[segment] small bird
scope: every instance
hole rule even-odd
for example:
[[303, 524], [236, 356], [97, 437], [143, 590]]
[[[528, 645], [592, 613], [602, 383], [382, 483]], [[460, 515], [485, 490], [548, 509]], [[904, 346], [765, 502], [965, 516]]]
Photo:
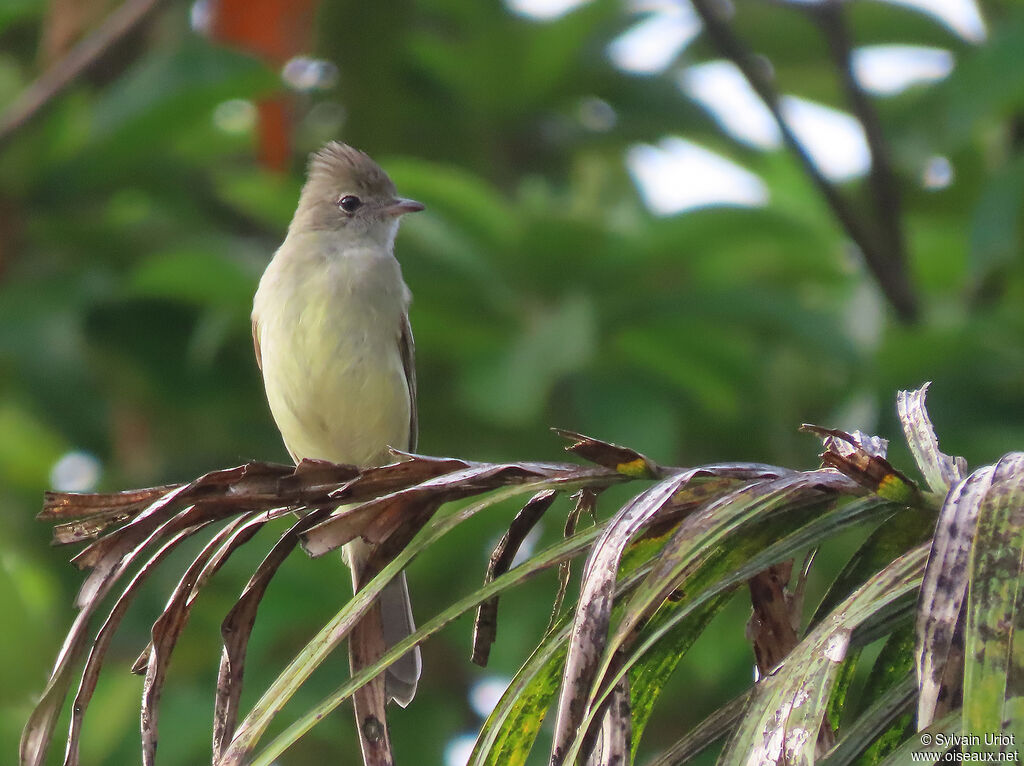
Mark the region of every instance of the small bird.
[[[393, 252], [400, 216], [425, 209], [421, 203], [397, 196], [392, 179], [366, 154], [340, 142], [331, 142], [310, 157], [307, 178], [286, 237], [263, 274], [253, 303], [252, 326], [255, 349], [272, 414], [293, 461], [309, 458], [368, 467], [389, 461], [388, 447], [414, 451], [417, 438], [416, 386], [413, 339], [407, 311], [412, 297]], [[392, 646], [415, 630], [404, 571], [379, 596], [379, 622], [385, 646]], [[386, 695], [404, 707], [413, 699], [421, 669], [418, 646], [386, 670]], [[359, 538], [345, 546], [344, 556], [352, 571], [354, 590], [362, 587], [369, 546]], [[359, 625], [349, 639], [353, 669], [375, 659], [356, 647]], [[363, 621], [364, 633], [368, 630], [372, 611]], [[380, 647], [368, 653], [380, 656]]]

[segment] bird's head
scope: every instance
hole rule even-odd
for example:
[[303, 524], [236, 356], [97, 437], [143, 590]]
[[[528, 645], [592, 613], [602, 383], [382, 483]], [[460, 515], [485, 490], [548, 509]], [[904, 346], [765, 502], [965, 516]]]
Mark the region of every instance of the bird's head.
[[365, 153], [343, 143], [332, 141], [311, 156], [307, 177], [292, 225], [311, 230], [334, 230], [353, 240], [364, 238], [390, 248], [397, 231], [399, 218], [406, 213], [423, 210], [424, 206], [419, 202], [397, 196], [395, 185], [383, 169]]

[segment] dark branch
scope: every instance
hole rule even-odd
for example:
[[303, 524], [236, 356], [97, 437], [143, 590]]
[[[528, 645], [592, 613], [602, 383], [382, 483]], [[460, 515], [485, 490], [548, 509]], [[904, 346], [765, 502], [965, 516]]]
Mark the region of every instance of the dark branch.
[[22, 92], [0, 117], [0, 147], [7, 143], [14, 135], [47, 106], [116, 43], [132, 32], [161, 6], [164, 0], [127, 0], [110, 14], [101, 25], [56, 62]]
[[902, 201], [899, 186], [894, 172], [888, 147], [876, 109], [856, 77], [853, 68], [851, 39], [841, 5], [837, 0], [829, 0], [823, 4], [802, 6], [820, 26], [837, 69], [851, 109], [863, 126], [871, 157], [871, 168], [869, 176], [870, 194], [880, 235], [888, 252], [887, 262], [895, 273], [889, 278], [905, 278], [906, 251], [902, 227]]
[[868, 267], [875, 276], [883, 292], [902, 320], [911, 321], [917, 316], [917, 305], [901, 261], [880, 242], [877, 235], [863, 223], [836, 186], [827, 179], [793, 131], [782, 113], [779, 96], [764, 69], [733, 32], [728, 22], [721, 17], [720, 0], [693, 0], [693, 4], [704, 24], [707, 32], [716, 48], [736, 65], [771, 113], [779, 128], [786, 146], [793, 152], [847, 234], [861, 250]]

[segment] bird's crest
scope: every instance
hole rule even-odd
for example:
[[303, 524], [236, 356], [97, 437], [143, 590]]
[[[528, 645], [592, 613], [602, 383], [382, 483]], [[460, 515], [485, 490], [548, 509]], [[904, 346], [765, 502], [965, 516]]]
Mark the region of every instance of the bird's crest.
[[395, 186], [384, 170], [365, 153], [341, 142], [332, 141], [310, 156], [308, 180], [367, 195], [384, 196], [394, 196]]

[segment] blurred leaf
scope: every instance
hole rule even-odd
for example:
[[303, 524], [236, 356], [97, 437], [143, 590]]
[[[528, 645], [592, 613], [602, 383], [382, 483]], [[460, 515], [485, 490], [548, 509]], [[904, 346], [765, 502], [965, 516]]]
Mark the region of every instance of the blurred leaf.
[[[16, 622], [23, 629], [3, 631], [0, 637], [0, 650], [10, 656], [29, 657], [36, 648], [41, 632], [51, 630], [51, 618], [62, 597], [55, 573], [50, 568], [48, 558], [32, 559], [25, 557], [16, 544], [22, 541], [6, 540], [0, 548], [0, 607], [12, 622]], [[4, 669], [5, 683], [12, 687], [35, 683], [34, 671], [28, 663], [14, 663]], [[13, 704], [15, 700], [7, 699], [4, 704]]]
[[86, 334], [100, 351], [104, 366], [118, 378], [122, 386], [136, 395], [145, 392], [156, 391], [165, 396], [191, 397], [195, 395], [196, 382], [184, 361], [189, 358], [188, 345], [197, 320], [197, 311], [187, 304], [173, 300], [150, 300], [142, 298], [127, 298], [97, 305], [87, 317]]
[[[675, 392], [637, 380], [625, 380], [620, 376], [610, 376], [602, 370], [574, 376], [570, 381], [576, 406], [573, 411], [549, 416], [552, 423], [574, 422], [584, 431], [617, 443], [631, 445], [661, 460], [670, 461], [680, 454], [680, 445], [686, 441], [682, 434], [680, 409], [684, 406]], [[695, 460], [696, 452], [687, 452], [690, 458]]]
[[7, 0], [0, 8], [0, 32], [4, 31], [6, 27], [34, 15], [39, 11], [40, 3], [38, 0]]
[[[847, 13], [855, 38], [860, 44], [885, 43], [895, 40], [912, 44], [970, 49], [972, 45], [943, 22], [938, 14], [930, 12], [928, 7], [887, 3], [859, 3], [848, 7]], [[988, 8], [979, 8], [980, 14], [984, 17]]]
[[88, 154], [71, 160], [70, 174], [64, 182], [95, 183], [101, 179], [107, 184], [135, 162], [142, 162], [154, 149], [154, 137], [172, 141], [175, 133], [201, 119], [207, 118], [218, 103], [229, 98], [253, 97], [269, 91], [277, 85], [274, 75], [253, 58], [193, 39], [185, 42], [180, 48], [152, 56], [129, 72], [96, 102], [92, 130], [92, 142]]
[[939, 151], [949, 151], [965, 144], [981, 121], [1009, 116], [1024, 97], [1024, 17], [1019, 8], [1008, 8], [1006, 16], [990, 29], [991, 38], [985, 44], [965, 53], [950, 77], [903, 106], [904, 131], [930, 137]]
[[587, 298], [577, 295], [568, 295], [556, 307], [541, 309], [527, 318], [528, 325], [518, 340], [503, 357], [478, 366], [463, 383], [466, 399], [475, 412], [493, 422], [512, 424], [536, 419], [552, 386], [565, 374], [576, 371], [589, 362], [594, 352], [596, 328], [595, 308]]
[[284, 178], [273, 176], [261, 170], [233, 168], [231, 172], [218, 173], [213, 179], [218, 193], [222, 199], [260, 221], [281, 231], [282, 239], [289, 223], [299, 196], [300, 186], [297, 179], [290, 177]]
[[[82, 740], [82, 763], [99, 763], [115, 761], [120, 758], [125, 741], [137, 740], [138, 734], [136, 717], [138, 712], [140, 680], [130, 673], [113, 674], [100, 685], [92, 705], [92, 720], [103, 721], [105, 725], [86, 726]], [[133, 750], [138, 751], [137, 742]]]
[[681, 394], [687, 395], [699, 409], [713, 413], [718, 416], [736, 416], [739, 396], [735, 381], [715, 367], [714, 360], [701, 359], [701, 352], [706, 352], [720, 358], [727, 355], [734, 359], [746, 350], [746, 344], [719, 328], [693, 328], [694, 336], [685, 339], [682, 349], [675, 336], [659, 337], [660, 333], [624, 330], [616, 334], [615, 349], [624, 357], [638, 367], [665, 377], [667, 382]]
[[987, 182], [978, 199], [970, 223], [970, 273], [975, 282], [982, 281], [1021, 257], [1022, 211], [1024, 207], [1024, 155], [1018, 155], [996, 170]]
[[[13, 57], [0, 57], [0, 104], [8, 104], [13, 102], [25, 85], [23, 75]], [[0, 16], [0, 33], [2, 33], [5, 21]], [[1, 15], [4, 10], [0, 10]]]
[[29, 490], [48, 485], [51, 468], [67, 447], [59, 433], [35, 418], [30, 412], [18, 407], [13, 401], [0, 404], [0, 431], [4, 436], [0, 441], [0, 479], [9, 486]]
[[233, 311], [246, 318], [251, 310], [252, 297], [256, 287], [256, 281], [251, 273], [213, 247], [198, 244], [190, 248], [153, 254], [140, 263], [133, 272], [127, 286], [128, 295], [180, 300], [202, 306]]
[[[614, 13], [614, 4], [602, 1], [589, 3], [560, 18], [538, 25], [506, 13], [493, 14], [452, 8], [446, 21], [462, 34], [419, 33], [412, 38], [409, 48], [418, 65], [428, 71], [454, 95], [477, 111], [508, 119], [544, 104], [563, 83], [571, 82], [578, 66], [578, 48], [598, 30], [594, 28]], [[467, 68], [460, 62], [474, 60], [476, 68]], [[467, 27], [475, 28], [476, 35], [464, 34]], [[503, 83], [501, 88], [488, 87], [492, 83]], [[508, 72], [517, 72], [516, 77], [509, 77]]]
[[510, 245], [518, 224], [511, 210], [511, 203], [504, 199], [500, 191], [481, 177], [458, 167], [407, 158], [394, 158], [387, 162], [388, 169], [402, 195], [416, 199], [428, 205], [428, 209], [455, 224], [457, 232], [473, 237], [484, 251], [502, 249]]
[[[274, 83], [273, 75], [261, 64], [249, 56], [218, 47], [197, 39], [191, 39], [172, 52], [152, 57], [127, 75], [106, 93], [96, 106], [94, 129], [97, 136], [105, 138], [112, 133], [129, 142], [163, 120], [173, 119], [172, 126], [197, 117], [226, 97], [238, 95], [246, 90], [254, 92], [271, 87]], [[168, 126], [161, 122], [162, 134]]]

